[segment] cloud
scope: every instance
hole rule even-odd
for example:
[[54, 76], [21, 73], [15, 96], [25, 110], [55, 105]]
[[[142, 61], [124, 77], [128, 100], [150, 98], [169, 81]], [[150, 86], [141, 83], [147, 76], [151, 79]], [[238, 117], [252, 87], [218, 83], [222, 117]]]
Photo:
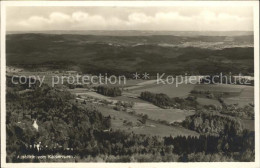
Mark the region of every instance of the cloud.
[[195, 30], [193, 31], [200, 30], [200, 31], [207, 30], [252, 30], [253, 28], [253, 22], [252, 18], [248, 17], [244, 17], [233, 14], [223, 13], [217, 13], [207, 10], [203, 10], [196, 15], [186, 16], [182, 15], [178, 12], [157, 12], [151, 15], [141, 12], [135, 12], [129, 13], [127, 17], [123, 18], [115, 15], [113, 16], [104, 16], [100, 14], [90, 14], [86, 12], [80, 11], [75, 11], [70, 14], [59, 12], [52, 12], [46, 16], [40, 16], [36, 15], [14, 22], [7, 22], [7, 28], [11, 29], [15, 28], [21, 30], [118, 30], [132, 30], [130, 29], [139, 30]]
[[203, 10], [198, 16], [194, 16], [193, 19], [195, 21], [194, 25], [201, 26], [203, 26], [204, 27], [200, 29], [218, 30], [223, 31], [228, 30], [241, 30], [252, 31], [253, 29], [253, 22], [252, 18], [248, 17], [244, 17], [235, 15], [233, 15], [226, 13], [219, 13], [217, 14], [213, 12], [207, 10]]
[[70, 16], [62, 13], [56, 12], [54, 12], [49, 15], [49, 18], [42, 17], [38, 16], [32, 16], [25, 20], [19, 21], [17, 24], [17, 26], [22, 28], [29, 29], [36, 29], [36, 30], [44, 28], [49, 28], [51, 29], [57, 27], [55, 28], [59, 28], [62, 26], [68, 26], [66, 25], [73, 23], [70, 21], [72, 21]]

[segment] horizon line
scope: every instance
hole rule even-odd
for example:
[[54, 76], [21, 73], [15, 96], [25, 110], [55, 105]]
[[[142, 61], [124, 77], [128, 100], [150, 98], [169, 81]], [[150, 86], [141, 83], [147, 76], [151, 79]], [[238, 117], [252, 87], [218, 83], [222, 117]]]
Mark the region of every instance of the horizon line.
[[202, 31], [194, 30], [136, 30], [132, 29], [134, 30], [6, 30], [6, 32], [35, 32], [52, 31], [146, 31], [163, 32], [167, 31], [170, 32], [254, 32], [254, 30], [200, 30]]

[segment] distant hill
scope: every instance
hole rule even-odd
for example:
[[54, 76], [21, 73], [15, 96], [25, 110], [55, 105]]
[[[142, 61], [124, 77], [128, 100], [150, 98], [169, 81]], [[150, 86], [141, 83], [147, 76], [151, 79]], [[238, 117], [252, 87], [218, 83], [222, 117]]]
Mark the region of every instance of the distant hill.
[[245, 36], [250, 35], [252, 36], [254, 34], [253, 31], [150, 31], [130, 30], [89, 30], [73, 31], [57, 30], [53, 30], [51, 31], [32, 31], [28, 32], [22, 31], [10, 31], [6, 33], [9, 34], [26, 34], [30, 33], [41, 34], [72, 34], [87, 35], [108, 36], [144, 36], [161, 35], [166, 36], [164, 35], [179, 36], [229, 36]]
[[79, 69], [85, 73], [131, 74], [136, 71], [141, 72], [149, 72], [151, 75], [160, 72], [179, 74], [187, 73], [204, 74], [213, 74], [223, 72], [227, 72], [237, 73], [241, 72], [244, 74], [253, 73], [254, 67], [254, 58], [253, 35], [233, 36], [172, 36], [168, 35], [136, 36], [106, 36], [70, 34], [39, 34], [31, 33], [29, 34], [9, 34], [6, 38], [7, 65], [13, 66], [17, 66], [30, 69], [35, 69], [43, 67], [47, 67], [53, 69], [69, 69], [74, 68]]

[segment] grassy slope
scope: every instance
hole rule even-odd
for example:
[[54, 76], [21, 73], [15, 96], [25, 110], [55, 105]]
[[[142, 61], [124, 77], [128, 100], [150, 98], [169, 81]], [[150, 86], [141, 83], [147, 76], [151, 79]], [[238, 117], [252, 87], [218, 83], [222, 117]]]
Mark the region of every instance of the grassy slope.
[[119, 111], [115, 111], [115, 110], [104, 107], [98, 107], [98, 108], [103, 115], [106, 116], [110, 115], [112, 117], [112, 129], [119, 129], [123, 130], [140, 134], [152, 135], [161, 136], [170, 136], [168, 135], [177, 136], [177, 135], [190, 136], [188, 135], [196, 136], [199, 134], [198, 133], [183, 128], [170, 126], [165, 125], [154, 121], [148, 120], [147, 119], [146, 126], [136, 127], [124, 126], [123, 123], [124, 120], [128, 121], [132, 121], [134, 124], [138, 121], [139, 117], [132, 115], [127, 114], [129, 113]]

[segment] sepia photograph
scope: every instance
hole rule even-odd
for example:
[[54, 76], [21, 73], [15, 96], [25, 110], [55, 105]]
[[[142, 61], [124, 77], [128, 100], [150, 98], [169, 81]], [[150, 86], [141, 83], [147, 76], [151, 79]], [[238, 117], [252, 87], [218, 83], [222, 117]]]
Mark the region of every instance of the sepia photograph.
[[259, 1], [253, 1], [143, 1], [1, 1], [1, 167], [47, 167], [118, 167], [160, 167], [179, 166], [220, 167], [260, 167], [259, 160]]

